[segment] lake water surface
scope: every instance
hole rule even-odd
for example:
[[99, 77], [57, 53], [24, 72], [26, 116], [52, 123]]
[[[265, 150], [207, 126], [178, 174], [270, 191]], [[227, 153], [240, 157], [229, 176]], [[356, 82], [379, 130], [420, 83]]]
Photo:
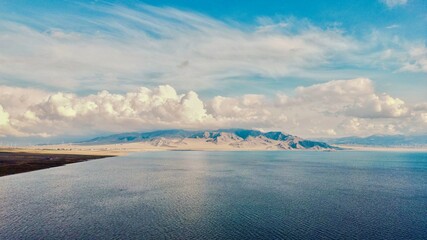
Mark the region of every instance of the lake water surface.
[[0, 239], [253, 239], [427, 239], [427, 153], [346, 152], [294, 152], [280, 151], [258, 152], [183, 152], [159, 152], [139, 153], [128, 156], [96, 160], [0, 178]]

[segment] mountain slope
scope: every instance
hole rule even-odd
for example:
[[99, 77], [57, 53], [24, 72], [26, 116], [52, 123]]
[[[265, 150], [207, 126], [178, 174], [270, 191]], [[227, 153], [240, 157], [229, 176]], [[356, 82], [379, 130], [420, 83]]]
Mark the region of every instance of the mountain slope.
[[257, 130], [235, 129], [221, 129], [213, 131], [189, 131], [176, 129], [174, 130], [164, 130], [140, 133], [136, 132], [116, 134], [102, 137], [98, 137], [84, 142], [80, 142], [80, 144], [113, 144], [134, 143], [138, 142], [149, 143], [153, 146], [160, 147], [166, 146], [170, 147], [195, 144], [213, 144], [235, 148], [276, 149], [282, 149], [286, 150], [299, 149], [326, 150], [339, 149], [323, 142], [306, 140], [292, 135], [281, 132], [262, 132]]

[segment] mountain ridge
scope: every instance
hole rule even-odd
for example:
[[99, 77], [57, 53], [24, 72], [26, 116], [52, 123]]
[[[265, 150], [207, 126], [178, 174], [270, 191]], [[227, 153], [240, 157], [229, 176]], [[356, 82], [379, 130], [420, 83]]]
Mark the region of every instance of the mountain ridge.
[[413, 147], [420, 146], [427, 146], [427, 134], [413, 135], [405, 135], [401, 134], [393, 135], [375, 134], [377, 135], [373, 135], [365, 137], [358, 137], [354, 136], [338, 138], [322, 139], [318, 139], [319, 141], [323, 141], [329, 144], [346, 145], [374, 146], [389, 147], [397, 147], [402, 146], [400, 147], [415, 146]]
[[278, 131], [263, 132], [258, 130], [243, 129], [237, 128], [231, 129], [205, 130], [187, 130], [177, 129], [161, 130], [146, 132], [134, 132], [114, 134], [95, 138], [85, 141], [80, 142], [77, 144], [93, 144], [97, 145], [106, 144], [118, 144], [142, 142], [149, 143], [154, 146], [164, 146], [189, 145], [189, 141], [193, 142], [196, 141], [203, 144], [227, 145], [236, 148], [250, 148], [281, 149], [287, 150], [298, 149], [325, 150], [335, 150], [339, 148], [323, 142], [307, 140], [284, 132]]

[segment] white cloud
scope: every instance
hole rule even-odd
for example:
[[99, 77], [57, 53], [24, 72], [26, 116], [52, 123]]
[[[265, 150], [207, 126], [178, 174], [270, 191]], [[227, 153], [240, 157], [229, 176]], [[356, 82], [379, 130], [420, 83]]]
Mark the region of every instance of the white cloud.
[[[196, 13], [177, 10], [172, 8], [159, 8], [143, 5], [142, 7], [131, 9], [118, 6], [99, 7], [94, 9], [95, 13], [90, 17], [69, 18], [62, 16], [52, 16], [52, 21], [63, 28], [52, 27], [52, 23], [38, 18], [38, 28], [32, 27], [31, 23], [0, 21], [0, 75], [3, 79], [43, 86], [66, 91], [76, 89], [98, 91], [102, 89], [127, 91], [148, 83], [182, 85], [195, 90], [213, 86], [222, 80], [243, 79], [252, 77], [280, 79], [287, 76], [308, 77], [318, 79], [323, 74], [325, 79], [335, 67], [337, 63], [352, 66], [372, 68], [375, 64], [381, 67], [384, 62], [381, 57], [386, 47], [391, 44], [389, 38], [360, 40], [337, 29], [324, 29], [309, 23], [292, 19], [285, 19], [278, 22], [266, 17], [255, 26], [241, 27]], [[400, 61], [398, 52], [390, 57], [390, 61]], [[416, 66], [401, 69], [412, 71]], [[407, 51], [398, 47], [397, 52]], [[382, 47], [378, 48], [380, 42]]]
[[29, 108], [30, 115], [42, 121], [56, 121], [71, 122], [77, 125], [89, 125], [92, 130], [106, 130], [110, 126], [121, 125], [120, 129], [134, 129], [152, 127], [166, 127], [175, 125], [183, 127], [189, 127], [193, 124], [196, 124], [209, 118], [204, 107], [204, 104], [195, 92], [191, 91], [185, 94], [178, 95], [173, 87], [165, 85], [152, 90], [147, 88], [141, 88], [134, 92], [130, 92], [122, 95], [118, 94], [113, 94], [106, 91], [99, 92], [98, 94], [80, 97], [73, 94], [58, 93], [50, 95], [48, 99], [44, 102], [34, 105]]
[[242, 124], [242, 126], [256, 125], [265, 123], [270, 120], [271, 114], [268, 104], [264, 96], [251, 94], [240, 97], [227, 97], [217, 96], [209, 103], [208, 108], [209, 111], [215, 119], [226, 126], [238, 126], [238, 124]]
[[350, 106], [346, 107], [344, 112], [349, 115], [352, 116], [364, 118], [389, 118], [402, 117], [407, 115], [409, 111], [406, 106], [404, 101], [398, 98], [394, 98], [386, 94], [376, 95], [378, 94], [372, 94], [363, 99], [360, 99]]
[[0, 104], [0, 126], [3, 127], [8, 126], [9, 124], [9, 115], [8, 113], [4, 111], [3, 107]]
[[295, 100], [301, 104], [313, 104], [319, 109], [323, 108], [332, 113], [343, 113], [349, 116], [364, 118], [392, 118], [405, 116], [408, 112], [408, 109], [405, 104], [404, 101], [398, 98], [394, 98], [385, 93], [381, 94], [376, 94], [372, 81], [366, 78], [357, 78], [350, 80], [336, 80], [325, 83], [313, 85], [308, 87], [300, 87], [296, 89], [297, 94]]
[[409, 54], [408, 58], [404, 64], [404, 66], [400, 69], [401, 71], [420, 72], [427, 72], [427, 47], [423, 46], [418, 46], [420, 47], [413, 47], [409, 50]]
[[388, 7], [392, 8], [400, 5], [404, 5], [407, 4], [408, 0], [381, 0], [381, 2], [382, 2], [388, 6]]
[[3, 137], [9, 135], [18, 136], [22, 136], [22, 134], [14, 129], [12, 127], [10, 123], [10, 114], [3, 109], [2, 105], [0, 105], [0, 137]]
[[[64, 92], [44, 93], [44, 97], [32, 103], [25, 99], [38, 99], [40, 91], [29, 89], [0, 87], [0, 91], [6, 88], [14, 99], [1, 98], [0, 119], [0, 135], [19, 136], [27, 135], [52, 136], [64, 134], [80, 135], [97, 132], [116, 132], [146, 130], [158, 128], [177, 128], [196, 129], [234, 127], [257, 128], [286, 131], [303, 136], [323, 136], [364, 135], [378, 133], [397, 133], [427, 131], [427, 111], [423, 104], [412, 106], [399, 99], [384, 93], [376, 93], [372, 81], [366, 77], [347, 80], [337, 80], [310, 86], [296, 88], [293, 95], [286, 95], [279, 93], [275, 97], [253, 94], [230, 97], [218, 96], [202, 101], [196, 92], [178, 93], [172, 86], [164, 85], [151, 89], [143, 87], [123, 94], [116, 94], [106, 91], [84, 96]], [[16, 109], [8, 112], [4, 109]]]
[[377, 134], [398, 134], [403, 132], [398, 128], [404, 128], [404, 126], [398, 123], [389, 121], [377, 122], [368, 119], [352, 118], [348, 118], [343, 121], [338, 125], [336, 129], [341, 132], [346, 132], [350, 135], [355, 136], [361, 135], [363, 136]]
[[398, 24], [393, 24], [388, 26], [387, 25], [386, 29], [393, 29], [400, 28], [400, 25]]
[[3, 106], [8, 112], [13, 113], [21, 112], [26, 109], [30, 106], [46, 100], [49, 94], [48, 92], [40, 90], [28, 88], [11, 87], [2, 85], [0, 85], [0, 104], [3, 104]]
[[4, 37], [0, 38], [0, 74], [18, 79], [24, 79], [58, 88], [69, 89], [76, 87], [99, 89], [108, 84], [113, 85], [122, 79], [134, 79], [130, 85], [140, 85], [142, 81], [152, 79], [169, 84], [185, 82], [192, 87], [211, 84], [219, 79], [257, 75], [272, 78], [289, 75], [297, 75], [303, 73], [302, 69], [312, 68], [326, 64], [330, 58], [337, 54], [354, 50], [355, 46], [352, 39], [348, 38], [338, 31], [321, 29], [310, 25], [303, 27], [297, 32], [287, 32], [242, 30], [205, 16], [173, 9], [165, 9], [146, 6], [138, 10], [119, 7], [102, 8], [97, 10], [109, 16], [101, 23], [92, 20], [80, 24], [106, 30], [93, 33], [80, 33], [65, 29], [57, 29], [46, 31], [41, 31], [22, 24], [7, 22], [1, 23], [0, 29]]
[[325, 83], [317, 84], [307, 87], [300, 87], [296, 89], [297, 97], [302, 99], [304, 101], [321, 101], [327, 103], [333, 103], [338, 101], [351, 102], [354, 98], [358, 98], [363, 97], [374, 92], [374, 88], [371, 80], [366, 78], [355, 78], [357, 79], [345, 80], [336, 80], [330, 81]]

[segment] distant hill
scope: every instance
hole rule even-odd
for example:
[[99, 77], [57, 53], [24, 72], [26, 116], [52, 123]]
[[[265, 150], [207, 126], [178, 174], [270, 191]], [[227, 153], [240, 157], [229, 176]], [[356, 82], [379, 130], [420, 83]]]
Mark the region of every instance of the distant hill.
[[299, 149], [326, 150], [339, 149], [323, 142], [307, 140], [282, 132], [262, 132], [257, 130], [237, 129], [226, 129], [199, 131], [189, 131], [177, 129], [171, 130], [163, 130], [148, 132], [136, 132], [116, 134], [107, 136], [98, 137], [78, 143], [81, 144], [117, 144], [141, 142], [148, 142], [154, 146], [164, 146], [198, 144], [209, 144], [226, 145], [229, 147], [237, 148], [276, 149], [282, 149], [286, 150]]
[[416, 135], [412, 136], [398, 135], [373, 135], [366, 137], [348, 137], [332, 139], [321, 139], [329, 144], [348, 145], [375, 146], [388, 147], [408, 147], [427, 146], [427, 135]]

